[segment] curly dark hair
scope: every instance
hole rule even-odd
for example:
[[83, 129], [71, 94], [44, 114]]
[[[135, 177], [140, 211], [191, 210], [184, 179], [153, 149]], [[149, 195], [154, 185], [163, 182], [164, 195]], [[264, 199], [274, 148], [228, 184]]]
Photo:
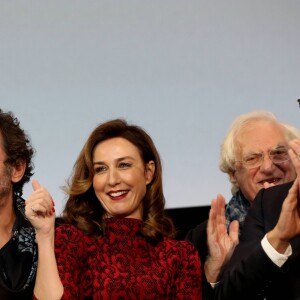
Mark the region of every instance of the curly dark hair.
[[121, 119], [116, 119], [101, 124], [93, 130], [80, 153], [74, 166], [72, 175], [69, 180], [65, 190], [69, 196], [63, 214], [63, 218], [66, 223], [72, 224], [89, 234], [96, 236], [101, 236], [105, 227], [103, 220], [105, 212], [96, 196], [92, 185], [94, 174], [93, 161], [92, 161], [94, 149], [100, 142], [117, 137], [121, 137], [127, 140], [136, 146], [145, 165], [150, 161], [155, 162], [155, 171], [152, 182], [148, 184], [146, 194], [143, 200], [143, 219], [142, 234], [151, 241], [155, 242], [160, 240], [164, 237], [175, 237], [175, 230], [171, 219], [165, 215], [165, 200], [163, 192], [162, 177], [162, 167], [160, 158], [155, 146], [150, 136], [140, 127], [134, 125], [130, 125], [125, 121]]
[[7, 157], [4, 163], [9, 167], [13, 166], [17, 166], [19, 163], [24, 162], [26, 163], [26, 167], [24, 175], [20, 181], [13, 183], [13, 191], [15, 195], [22, 196], [23, 192], [23, 187], [25, 183], [29, 181], [31, 176], [35, 173], [33, 173], [34, 166], [32, 160], [35, 151], [31, 144], [30, 138], [20, 126], [19, 120], [15, 117], [13, 113], [9, 111], [5, 112], [0, 108], [0, 132], [2, 139], [2, 146], [5, 153]]

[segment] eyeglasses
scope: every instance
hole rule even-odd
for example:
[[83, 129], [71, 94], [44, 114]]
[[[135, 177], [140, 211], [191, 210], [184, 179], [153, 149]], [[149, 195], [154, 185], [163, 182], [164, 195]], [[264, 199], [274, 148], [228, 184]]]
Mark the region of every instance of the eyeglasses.
[[[285, 147], [279, 147], [271, 150], [267, 153], [271, 161], [275, 164], [279, 164], [290, 160], [290, 158], [288, 154], [288, 149]], [[249, 169], [254, 168], [261, 166], [264, 159], [265, 155], [264, 153], [254, 153], [246, 156], [240, 161], [236, 161], [242, 163], [245, 167]]]

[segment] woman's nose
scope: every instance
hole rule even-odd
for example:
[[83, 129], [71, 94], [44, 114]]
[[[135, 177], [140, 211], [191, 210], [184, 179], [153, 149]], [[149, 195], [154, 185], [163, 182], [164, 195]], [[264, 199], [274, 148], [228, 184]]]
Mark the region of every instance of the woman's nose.
[[120, 183], [120, 181], [119, 172], [117, 170], [113, 169], [112, 169], [109, 171], [108, 180], [109, 185], [114, 186]]

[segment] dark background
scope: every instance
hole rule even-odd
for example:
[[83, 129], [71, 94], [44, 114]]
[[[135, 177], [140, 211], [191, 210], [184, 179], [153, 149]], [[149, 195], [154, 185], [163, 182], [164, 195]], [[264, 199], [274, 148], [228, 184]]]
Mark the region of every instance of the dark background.
[[166, 209], [167, 214], [171, 217], [173, 221], [178, 232], [176, 238], [179, 239], [184, 239], [185, 236], [188, 231], [205, 220], [209, 218], [208, 217], [210, 206], [196, 206], [198, 207], [178, 208], [170, 209]]

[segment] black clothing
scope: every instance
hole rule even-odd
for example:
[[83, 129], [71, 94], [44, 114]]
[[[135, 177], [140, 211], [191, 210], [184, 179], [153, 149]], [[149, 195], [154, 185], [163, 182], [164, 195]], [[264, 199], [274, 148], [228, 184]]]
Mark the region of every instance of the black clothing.
[[237, 246], [229, 263], [226, 267], [221, 280], [215, 289], [215, 299], [220, 300], [234, 299], [253, 300], [259, 299], [276, 300], [293, 300], [300, 299], [300, 236], [293, 239], [291, 243], [293, 253], [284, 264], [281, 268], [274, 264], [265, 253], [261, 245], [261, 241], [267, 232], [271, 231], [275, 226], [279, 218], [282, 205], [287, 195], [292, 183], [288, 183], [261, 190], [257, 195], [247, 215], [241, 236], [239, 245]]
[[202, 271], [202, 299], [204, 300], [208, 300], [213, 299], [213, 295], [214, 291], [210, 284], [207, 280], [205, 276], [204, 269], [204, 265], [206, 258], [208, 254], [207, 237], [207, 220], [198, 225], [193, 229], [188, 232], [185, 238], [185, 240], [187, 240], [193, 243], [197, 250], [200, 258]]
[[16, 220], [12, 232], [12, 237], [0, 250], [0, 300], [16, 300], [18, 299], [23, 300], [32, 299], [37, 266], [37, 246], [35, 242], [35, 232], [29, 221], [25, 218], [25, 204], [24, 199], [15, 196], [14, 201], [14, 207], [16, 215]]

